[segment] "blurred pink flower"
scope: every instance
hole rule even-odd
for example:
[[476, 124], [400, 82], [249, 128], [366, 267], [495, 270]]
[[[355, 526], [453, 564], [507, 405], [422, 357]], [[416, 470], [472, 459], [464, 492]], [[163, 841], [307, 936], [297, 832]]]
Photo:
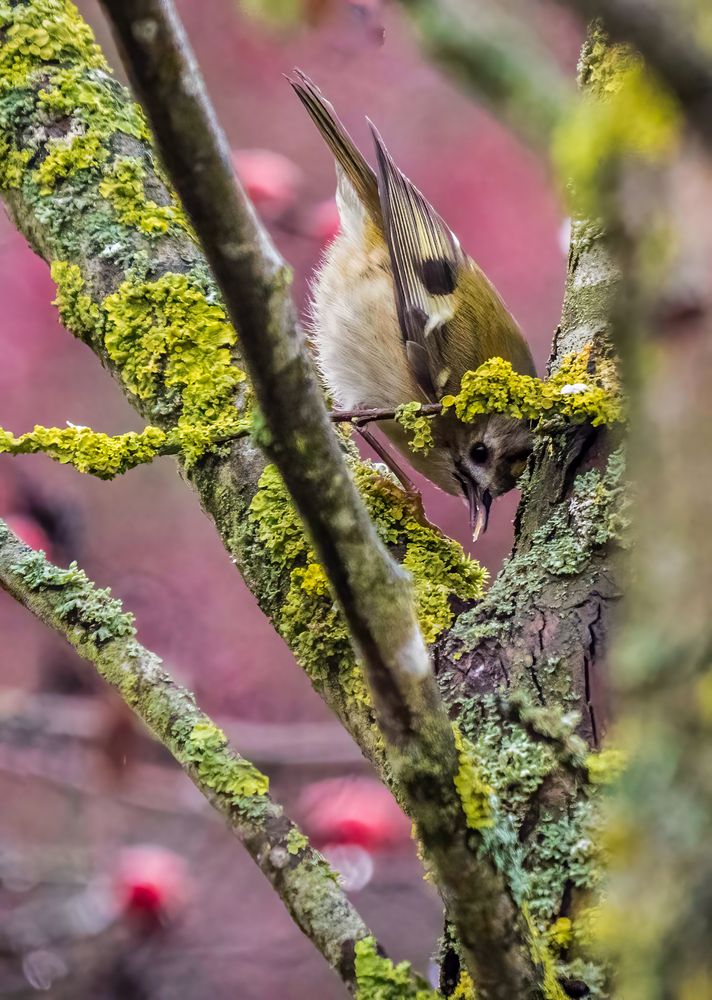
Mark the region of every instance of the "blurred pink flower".
[[233, 151], [233, 162], [237, 173], [247, 193], [262, 216], [269, 221], [277, 219], [294, 204], [302, 181], [302, 172], [291, 160], [281, 154], [265, 149], [242, 149]]
[[371, 852], [396, 848], [410, 840], [410, 822], [398, 806], [389, 791], [374, 779], [349, 777], [323, 780], [310, 785], [302, 792], [299, 805], [305, 829], [316, 846], [344, 844], [358, 845]]

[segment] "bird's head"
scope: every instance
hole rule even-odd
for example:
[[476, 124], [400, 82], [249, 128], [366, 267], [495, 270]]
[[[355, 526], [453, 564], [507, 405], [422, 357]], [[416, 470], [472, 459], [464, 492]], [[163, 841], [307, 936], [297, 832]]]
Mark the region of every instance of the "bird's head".
[[472, 424], [459, 424], [452, 428], [449, 449], [452, 465], [451, 474], [468, 505], [474, 540], [487, 528], [492, 500], [512, 489], [524, 470], [533, 447], [533, 435], [526, 422], [500, 414], [479, 416]]

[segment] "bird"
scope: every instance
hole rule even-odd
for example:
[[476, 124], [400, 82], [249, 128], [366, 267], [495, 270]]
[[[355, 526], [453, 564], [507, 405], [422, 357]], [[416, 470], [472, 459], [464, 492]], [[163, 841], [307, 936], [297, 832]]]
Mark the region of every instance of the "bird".
[[[336, 198], [340, 221], [340, 231], [326, 249], [312, 283], [310, 310], [311, 332], [318, 369], [335, 404], [348, 408], [393, 408], [412, 401], [431, 404], [459, 391], [463, 374], [495, 356], [507, 360], [518, 374], [535, 375], [535, 367], [527, 341], [493, 285], [430, 203], [398, 167], [375, 126], [367, 119], [374, 141], [376, 170], [372, 169], [317, 86], [298, 68], [287, 78], [335, 158], [337, 177]], [[498, 413], [480, 415], [466, 425], [449, 412], [431, 421], [435, 447], [426, 454], [409, 449], [407, 431], [394, 419], [380, 424], [389, 441], [435, 486], [466, 501], [474, 540], [487, 528], [492, 500], [512, 489], [525, 468], [534, 444], [528, 422]], [[409, 481], [394, 461], [387, 462], [408, 488]], [[389, 454], [377, 446], [378, 453], [387, 461]]]

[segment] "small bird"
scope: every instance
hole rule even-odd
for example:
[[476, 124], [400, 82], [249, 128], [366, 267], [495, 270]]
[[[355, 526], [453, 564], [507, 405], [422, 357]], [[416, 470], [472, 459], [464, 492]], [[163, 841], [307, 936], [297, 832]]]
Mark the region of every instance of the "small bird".
[[[457, 237], [394, 162], [375, 127], [369, 122], [375, 144], [377, 171], [369, 166], [323, 95], [305, 74], [295, 69], [289, 81], [335, 157], [340, 231], [327, 250], [313, 284], [311, 310], [317, 362], [329, 390], [339, 406], [350, 408], [391, 408], [410, 401], [431, 403], [458, 392], [463, 374], [495, 356], [508, 360], [517, 373], [535, 374], [530, 348], [498, 294], [477, 264], [463, 252]], [[409, 450], [407, 432], [395, 420], [382, 422], [383, 432], [417, 470], [447, 493], [465, 496], [474, 539], [487, 527], [492, 499], [514, 488], [532, 450], [532, 434], [526, 422], [499, 414], [483, 415], [466, 425], [448, 413], [433, 420], [435, 447], [427, 455]]]

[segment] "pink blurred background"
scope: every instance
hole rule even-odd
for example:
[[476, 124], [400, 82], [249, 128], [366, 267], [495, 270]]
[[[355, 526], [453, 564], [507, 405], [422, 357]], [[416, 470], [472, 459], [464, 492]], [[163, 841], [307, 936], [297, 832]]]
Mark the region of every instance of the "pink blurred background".
[[[51, 996], [203, 997], [210, 991], [242, 997], [340, 997], [342, 989], [287, 917], [242, 850], [161, 752], [152, 748], [81, 662], [0, 593], [0, 798], [0, 916], [31, 929], [19, 945], [0, 942], [0, 994], [28, 995], [48, 982]], [[239, 746], [270, 771], [274, 790], [326, 847], [355, 845], [354, 857], [334, 856], [352, 874], [356, 903], [397, 958], [410, 958], [424, 971], [440, 927], [438, 902], [421, 879], [406, 824], [383, 797], [243, 585], [195, 499], [168, 458], [104, 484], [39, 457], [0, 458], [0, 515], [61, 564], [76, 558], [94, 579], [112, 589], [136, 615], [140, 639], [164, 657], [175, 676], [193, 689], [203, 707], [224, 721]], [[333, 219], [334, 174], [332, 160], [281, 74], [298, 64], [322, 86], [367, 154], [371, 152], [364, 114], [374, 119], [400, 166], [423, 190], [495, 283], [530, 339], [540, 373], [558, 320], [565, 272], [564, 217], [543, 164], [421, 58], [396, 8], [334, 0], [315, 25], [278, 32], [242, 18], [233, 0], [184, 0], [178, 3], [242, 176], [294, 273], [300, 306]], [[38, 423], [63, 426], [67, 420], [116, 434], [141, 424], [89, 350], [59, 328], [48, 270], [4, 218], [0, 227], [0, 343], [0, 424], [18, 434]], [[128, 845], [158, 844], [178, 855], [157, 878], [186, 885], [156, 889], [159, 906], [176, 896], [167, 925], [154, 934], [122, 917], [86, 918], [92, 932], [68, 931], [58, 942], [38, 927], [40, 914], [76, 905], [77, 892], [91, 911], [107, 882], [137, 861], [120, 854]], [[516, 497], [497, 502], [488, 532], [475, 548], [477, 557], [495, 573], [510, 546]], [[466, 512], [460, 502], [424, 486], [426, 509], [443, 530], [469, 545]], [[94, 2], [79, 3], [116, 68], [117, 56]], [[575, 60], [576, 37], [564, 24], [557, 43], [568, 66]], [[155, 898], [143, 884], [128, 891], [142, 900]]]

